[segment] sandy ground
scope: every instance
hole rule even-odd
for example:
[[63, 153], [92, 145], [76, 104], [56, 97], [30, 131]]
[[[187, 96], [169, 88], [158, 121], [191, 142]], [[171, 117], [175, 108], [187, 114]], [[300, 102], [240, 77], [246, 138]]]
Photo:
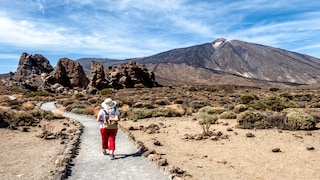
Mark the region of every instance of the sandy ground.
[[[124, 121], [120, 124], [125, 128], [144, 126], [145, 127], [152, 123], [157, 124], [163, 123], [158, 134], [149, 134], [143, 131], [139, 130], [130, 131], [136, 139], [143, 142], [146, 147], [159, 153], [166, 159], [170, 165], [174, 165], [186, 171], [189, 176], [184, 179], [220, 179], [315, 179], [320, 179], [320, 170], [319, 166], [320, 158], [320, 130], [308, 131], [280, 131], [276, 129], [268, 130], [247, 130], [235, 128], [236, 120], [219, 120], [220, 124], [213, 124], [210, 129], [216, 132], [221, 132], [226, 139], [218, 138], [218, 140], [206, 139], [199, 140], [189, 139], [184, 139], [185, 134], [194, 135], [201, 133], [201, 129], [194, 117], [184, 117], [180, 118], [153, 118], [135, 121]], [[58, 169], [54, 162], [59, 155], [63, 150], [65, 145], [61, 144], [61, 140], [45, 140], [35, 136], [40, 133], [42, 129], [34, 127], [28, 132], [23, 132], [19, 130], [14, 131], [5, 129], [0, 129], [0, 156], [1, 160], [0, 167], [0, 179], [50, 179], [50, 174]], [[271, 151], [274, 148], [280, 148], [281, 152], [276, 153]], [[256, 137], [247, 137], [246, 134], [250, 132]], [[307, 150], [307, 146], [313, 146], [315, 150]], [[161, 146], [154, 145], [155, 140], [160, 142]], [[53, 125], [59, 129], [60, 125], [58, 123]], [[227, 122], [227, 125], [221, 122]]]
[[[235, 128], [236, 120], [219, 120], [220, 124], [213, 124], [210, 129], [222, 133], [225, 139], [220, 138], [216, 140], [209, 139], [195, 140], [184, 139], [185, 134], [194, 135], [201, 133], [201, 129], [197, 122], [191, 117], [185, 118], [155, 118], [140, 120], [136, 122], [130, 121], [121, 122], [122, 126], [126, 128], [143, 126], [145, 127], [152, 123], [157, 124], [165, 124], [160, 129], [160, 133], [153, 134], [149, 134], [141, 130], [136, 130], [130, 131], [138, 141], [142, 141], [147, 148], [161, 154], [163, 158], [167, 159], [168, 163], [177, 166], [186, 171], [190, 176], [184, 179], [220, 179], [316, 179], [320, 179], [320, 170], [319, 166], [320, 158], [320, 131], [280, 131], [276, 129], [264, 130], [247, 130]], [[160, 142], [161, 146], [153, 145], [156, 140]], [[247, 137], [246, 133], [252, 133], [255, 137]], [[280, 152], [271, 152], [275, 148], [280, 148]], [[312, 146], [315, 150], [307, 150], [307, 146]]]
[[[28, 132], [22, 132], [21, 127], [17, 130], [2, 129], [0, 128], [0, 174], [0, 179], [6, 180], [13, 179], [24, 179], [28, 180], [32, 179], [36, 180], [51, 179], [53, 174], [57, 171], [61, 169], [62, 167], [56, 165], [55, 162], [59, 155], [61, 155], [65, 147], [65, 144], [61, 144], [62, 140], [56, 139], [45, 140], [36, 136], [42, 133], [42, 128], [38, 127], [31, 127]], [[49, 125], [53, 132], [57, 131], [64, 127], [63, 123], [67, 122], [63, 120], [56, 120], [58, 121], [42, 122], [42, 124]], [[67, 129], [75, 128], [71, 124]]]

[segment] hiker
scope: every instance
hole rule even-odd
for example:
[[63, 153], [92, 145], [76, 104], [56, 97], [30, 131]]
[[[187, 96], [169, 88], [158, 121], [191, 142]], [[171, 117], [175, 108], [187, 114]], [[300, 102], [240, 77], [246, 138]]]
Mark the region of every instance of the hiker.
[[116, 102], [111, 99], [112, 98], [108, 98], [103, 101], [101, 105], [103, 107], [99, 111], [97, 116], [97, 120], [100, 124], [100, 132], [102, 140], [102, 153], [105, 155], [110, 155], [111, 158], [114, 158], [115, 145], [115, 141], [118, 129], [118, 125], [117, 123], [120, 119], [119, 115], [121, 115], [119, 111], [116, 107]]

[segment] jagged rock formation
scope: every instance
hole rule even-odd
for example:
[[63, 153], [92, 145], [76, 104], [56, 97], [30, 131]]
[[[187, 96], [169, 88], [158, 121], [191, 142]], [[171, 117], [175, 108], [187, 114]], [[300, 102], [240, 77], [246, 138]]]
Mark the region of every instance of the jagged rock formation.
[[103, 64], [99, 62], [95, 61], [91, 61], [91, 75], [90, 79], [89, 88], [93, 87], [94, 88], [98, 88], [96, 89], [101, 90], [108, 87], [108, 82], [105, 77], [106, 77], [105, 74]]
[[146, 65], [136, 63], [131, 61], [132, 62], [123, 63], [118, 66], [109, 66], [107, 70], [106, 71], [106, 78], [110, 81], [109, 86], [115, 88], [115, 89], [128, 88], [132, 88], [138, 85], [138, 84], [143, 86], [146, 87], [152, 87], [159, 86], [159, 84], [155, 81], [155, 77], [153, 72], [149, 71], [145, 66]]
[[50, 73], [49, 77], [46, 78], [46, 82], [49, 84], [55, 84], [57, 83], [65, 87], [72, 88], [78, 87], [81, 88], [86, 88], [89, 83], [89, 81], [85, 74], [81, 65], [77, 62], [67, 58], [61, 58], [58, 62], [56, 68]]
[[43, 87], [43, 76], [45, 76], [54, 70], [54, 69], [50, 64], [49, 60], [47, 59], [43, 56], [39, 54], [32, 55], [27, 53], [22, 53], [17, 70], [12, 77], [12, 80], [13, 78], [15, 84], [31, 90], [36, 90], [40, 87]]
[[23, 52], [21, 56], [19, 62], [17, 70], [14, 76], [18, 79], [26, 76], [33, 75], [39, 75], [43, 73], [49, 73], [53, 71], [54, 70], [50, 63], [48, 59], [47, 59], [43, 56], [39, 54], [31, 55], [27, 53]]

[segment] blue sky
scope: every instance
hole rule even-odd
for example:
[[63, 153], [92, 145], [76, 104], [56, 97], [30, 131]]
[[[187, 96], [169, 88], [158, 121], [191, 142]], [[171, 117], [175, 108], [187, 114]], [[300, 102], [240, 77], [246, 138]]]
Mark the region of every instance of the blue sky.
[[0, 74], [16, 70], [21, 54], [25, 52], [32, 54], [41, 54], [49, 60], [52, 66], [56, 66], [57, 61], [64, 56], [74, 60], [85, 57], [123, 59], [130, 58], [148, 56], [176, 48], [186, 47], [213, 41], [218, 38], [234, 39], [276, 47], [320, 58], [320, 1], [316, 0], [305, 1], [299, 0], [279, 0], [275, 1], [265, 0], [2, 0], [0, 6]]

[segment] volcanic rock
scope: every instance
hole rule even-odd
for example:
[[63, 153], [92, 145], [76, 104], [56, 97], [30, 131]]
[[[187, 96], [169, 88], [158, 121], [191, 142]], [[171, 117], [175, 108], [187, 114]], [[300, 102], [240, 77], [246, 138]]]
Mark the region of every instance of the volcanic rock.
[[109, 86], [117, 89], [126, 88], [131, 88], [139, 86], [146, 87], [155, 87], [160, 85], [155, 81], [155, 77], [153, 72], [149, 71], [145, 66], [145, 65], [131, 61], [129, 62], [123, 63], [118, 66], [109, 66], [107, 70], [106, 71], [106, 76], [109, 81], [110, 81]]
[[49, 77], [46, 80], [47, 83], [52, 84], [58, 83], [65, 87], [72, 88], [78, 87], [81, 88], [86, 88], [89, 83], [89, 81], [85, 74], [81, 65], [77, 62], [67, 58], [61, 58], [58, 62], [56, 68], [51, 72]]
[[16, 84], [16, 85], [21, 86], [27, 89], [32, 90], [37, 90], [42, 87], [44, 82], [42, 77], [45, 76], [54, 70], [52, 66], [50, 64], [49, 60], [47, 59], [43, 56], [39, 54], [32, 55], [27, 53], [22, 53], [21, 57], [20, 58], [17, 70], [12, 77], [12, 78]]
[[108, 87], [108, 82], [105, 77], [105, 74], [103, 64], [99, 62], [95, 61], [91, 61], [91, 76], [90, 80], [89, 87], [93, 87], [99, 89], [97, 90], [101, 90]]

